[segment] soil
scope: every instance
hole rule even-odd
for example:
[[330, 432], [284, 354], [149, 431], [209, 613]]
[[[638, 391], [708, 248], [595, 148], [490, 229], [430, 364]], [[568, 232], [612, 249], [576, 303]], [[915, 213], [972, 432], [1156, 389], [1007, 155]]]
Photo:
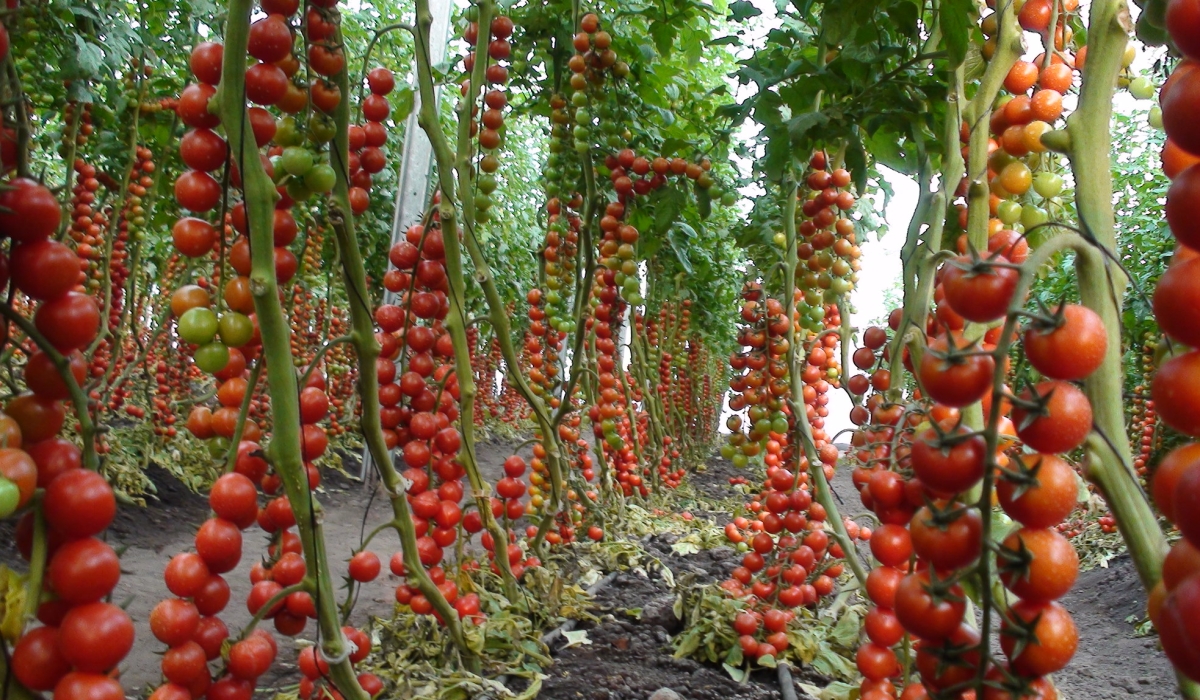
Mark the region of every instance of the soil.
[[[721, 667], [672, 657], [671, 637], [681, 629], [672, 611], [675, 595], [661, 575], [624, 572], [596, 594], [593, 612], [601, 621], [577, 627], [587, 631], [591, 644], [564, 648], [556, 643], [556, 663], [547, 669], [540, 697], [549, 700], [674, 700], [764, 700], [782, 697], [775, 671], [758, 671], [744, 683], [735, 683]], [[1054, 678], [1064, 698], [1102, 700], [1137, 698], [1153, 700], [1175, 698], [1173, 674], [1154, 637], [1135, 637], [1133, 624], [1144, 616], [1145, 598], [1130, 559], [1121, 556], [1104, 568], [1083, 573], [1063, 603], [1072, 613], [1079, 630], [1079, 649], [1069, 668]], [[151, 467], [147, 474], [158, 490], [146, 508], [122, 507], [107, 535], [114, 546], [122, 548], [123, 575], [113, 600], [125, 604], [136, 625], [139, 642], [122, 666], [122, 679], [129, 696], [141, 696], [159, 680], [159, 645], [151, 640], [147, 619], [153, 604], [168, 594], [160, 574], [172, 554], [190, 549], [195, 529], [209, 514], [206, 497], [192, 492], [159, 467]], [[358, 548], [362, 533], [389, 519], [382, 491], [329, 469], [318, 494], [329, 552], [346, 553]], [[674, 535], [661, 535], [645, 540], [642, 545], [672, 571], [677, 581], [688, 575], [703, 583], [725, 579], [740, 560], [728, 546], [681, 556], [673, 552]], [[267, 541], [261, 532], [247, 531], [242, 562], [226, 577], [234, 593], [223, 617], [231, 629], [237, 629], [250, 619], [243, 602], [249, 590], [248, 570], [265, 552]], [[727, 480], [742, 475], [754, 482], [753, 474], [715, 456], [704, 472], [693, 474], [689, 485], [705, 499], [735, 503], [743, 497]], [[360, 625], [373, 615], [386, 616], [392, 614], [392, 579], [385, 569], [384, 578], [363, 588], [352, 621]], [[478, 461], [490, 482], [501, 477], [503, 460], [513, 453], [514, 443], [497, 441], [478, 444]], [[843, 515], [858, 517], [865, 512], [850, 481], [849, 470], [841, 470], [832, 482]], [[271, 677], [260, 680], [263, 690], [295, 682], [294, 651], [284, 644]], [[17, 563], [10, 523], [0, 524], [0, 562]], [[799, 682], [821, 687], [829, 681], [802, 669], [793, 669], [796, 696], [806, 698]], [[398, 547], [394, 536], [384, 535], [371, 545], [385, 562]], [[728, 510], [694, 511], [721, 524], [733, 516]], [[347, 472], [358, 473], [354, 456], [346, 458]]]

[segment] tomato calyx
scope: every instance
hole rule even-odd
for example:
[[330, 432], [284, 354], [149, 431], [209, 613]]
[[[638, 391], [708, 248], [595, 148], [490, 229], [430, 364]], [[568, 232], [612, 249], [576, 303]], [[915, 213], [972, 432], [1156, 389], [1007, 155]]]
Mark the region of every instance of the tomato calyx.
[[1002, 467], [998, 469], [999, 477], [1005, 481], [1016, 484], [1012, 497], [1014, 501], [1020, 498], [1031, 489], [1039, 486], [1040, 482], [1038, 477], [1043, 461], [1042, 456], [1038, 455], [1032, 465], [1027, 465], [1026, 460], [1022, 459], [1012, 460], [1012, 467]]
[[1019, 424], [1015, 426], [1018, 432], [1022, 431], [1028, 428], [1040, 419], [1051, 417], [1049, 405], [1057, 389], [1057, 382], [1047, 382], [1050, 386], [1044, 394], [1039, 392], [1038, 384], [1031, 384], [1028, 388], [1029, 397], [1021, 396], [1012, 395], [1004, 397], [1013, 403], [1014, 408], [1020, 409], [1024, 414]]
[[1000, 631], [1002, 637], [1007, 637], [1014, 640], [1014, 646], [1008, 658], [1015, 658], [1021, 655], [1026, 647], [1038, 644], [1036, 629], [1044, 613], [1040, 611], [1027, 620], [1016, 614], [1010, 612], [1005, 615], [1004, 623]]
[[1052, 309], [1040, 299], [1036, 300], [1038, 309], [1036, 313], [1032, 312], [1023, 313], [1029, 320], [1026, 330], [1033, 333], [1048, 335], [1062, 328], [1067, 323], [1066, 312], [1069, 304], [1064, 295]]
[[955, 447], [985, 436], [984, 432], [971, 430], [962, 424], [960, 417], [953, 425], [946, 422], [931, 422], [930, 427], [934, 434], [933, 440], [926, 436], [924, 442], [934, 450], [947, 454]]

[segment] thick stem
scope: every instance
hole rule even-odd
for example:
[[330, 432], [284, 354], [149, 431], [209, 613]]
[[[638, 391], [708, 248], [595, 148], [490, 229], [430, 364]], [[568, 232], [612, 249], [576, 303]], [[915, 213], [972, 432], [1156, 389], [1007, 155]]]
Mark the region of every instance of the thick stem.
[[267, 452], [268, 459], [280, 477], [295, 515], [305, 558], [315, 579], [313, 594], [322, 650], [327, 659], [342, 659], [330, 665], [330, 678], [345, 697], [355, 700], [368, 700], [345, 653], [346, 643], [341, 627], [317, 506], [310, 491], [302, 455], [299, 389], [291, 352], [291, 330], [281, 304], [275, 274], [273, 234], [274, 204], [279, 195], [261, 163], [251, 130], [245, 98], [246, 51], [253, 0], [230, 0], [225, 35], [225, 53], [219, 90], [214, 102], [226, 132], [231, 154], [242, 173], [251, 252], [250, 286], [260, 328], [271, 402], [273, 433]]

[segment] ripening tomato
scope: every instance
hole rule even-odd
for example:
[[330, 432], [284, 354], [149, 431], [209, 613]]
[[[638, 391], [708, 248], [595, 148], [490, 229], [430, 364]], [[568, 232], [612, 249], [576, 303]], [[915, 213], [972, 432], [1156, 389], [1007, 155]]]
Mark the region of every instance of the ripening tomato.
[[58, 627], [44, 626], [31, 629], [24, 633], [14, 647], [10, 659], [10, 666], [18, 681], [28, 689], [36, 691], [50, 691], [71, 670], [71, 666], [59, 650]]
[[[1019, 601], [1011, 606], [1001, 629], [1001, 648], [1008, 657], [1014, 670], [1028, 676], [1043, 676], [1060, 670], [1065, 667], [1075, 653], [1078, 641], [1077, 629], [1069, 613], [1058, 603], [1043, 603], [1028, 601]], [[1025, 634], [1022, 628], [1031, 626], [1032, 638]], [[1014, 654], [1019, 641], [1025, 642], [1019, 653]]]
[[110, 594], [120, 577], [120, 565], [117, 555], [109, 545], [93, 537], [87, 537], [65, 543], [56, 550], [50, 560], [47, 572], [51, 589], [63, 600], [73, 605], [95, 602]]
[[1078, 574], [1079, 560], [1074, 548], [1068, 540], [1056, 531], [1046, 528], [1023, 528], [1007, 536], [999, 549], [1000, 577], [1006, 587], [1024, 600], [1042, 602], [1057, 600], [1067, 593], [1074, 584]]
[[1012, 419], [1017, 428], [1017, 434], [1028, 447], [1039, 452], [1054, 453], [1068, 452], [1080, 446], [1091, 431], [1092, 423], [1092, 411], [1090, 403], [1081, 390], [1066, 382], [1058, 381], [1047, 381], [1025, 390], [1020, 396], [1020, 400], [1040, 404], [1035, 408], [1027, 408], [1020, 405], [1014, 406]]
[[[917, 511], [910, 522], [911, 535], [914, 551], [938, 570], [951, 570], [965, 567], [978, 559], [982, 549], [981, 531], [982, 523], [978, 510], [955, 508], [952, 512], [935, 514], [927, 505]], [[872, 536], [872, 543], [880, 531], [876, 530]]]
[[109, 603], [95, 602], [72, 608], [63, 619], [59, 632], [59, 648], [63, 655], [77, 670], [92, 673], [102, 673], [112, 669], [126, 656], [132, 647], [134, 638], [133, 623], [123, 609]]
[[94, 298], [88, 295], [75, 292], [69, 292], [63, 296], [42, 302], [34, 315], [34, 324], [47, 341], [62, 353], [67, 353], [87, 346], [95, 339], [99, 331], [100, 321], [100, 310]]
[[936, 588], [929, 571], [921, 571], [904, 577], [896, 588], [894, 609], [898, 618], [908, 632], [928, 640], [938, 640], [947, 638], [961, 625], [965, 609], [965, 594], [958, 584], [949, 585], [945, 580], [937, 581]]
[[[995, 363], [992, 357], [971, 346], [960, 349], [950, 336], [943, 336], [929, 345], [921, 359], [918, 372], [922, 386], [929, 397], [946, 406], [961, 408], [976, 402], [992, 387]], [[953, 341], [956, 347], [949, 347]]]
[[61, 219], [61, 208], [53, 193], [44, 185], [28, 178], [15, 178], [6, 183], [0, 193], [0, 236], [10, 237], [17, 243], [27, 243], [43, 240], [57, 233]]
[[1016, 457], [1026, 477], [1016, 477], [1009, 473], [1002, 473], [996, 484], [997, 497], [1006, 514], [1027, 527], [1051, 527], [1060, 523], [1075, 509], [1078, 491], [1077, 478], [1073, 468], [1066, 462], [1053, 454], [1023, 454]]
[[1200, 351], [1192, 351], [1174, 356], [1162, 363], [1152, 381], [1151, 394], [1160, 417], [1168, 425], [1190, 436], [1200, 436], [1200, 355]]
[[43, 501], [43, 509], [48, 525], [55, 530], [69, 537], [78, 538], [95, 535], [107, 528], [116, 513], [116, 500], [112, 489], [104, 478], [97, 473], [83, 469], [73, 469], [58, 476], [47, 486]]

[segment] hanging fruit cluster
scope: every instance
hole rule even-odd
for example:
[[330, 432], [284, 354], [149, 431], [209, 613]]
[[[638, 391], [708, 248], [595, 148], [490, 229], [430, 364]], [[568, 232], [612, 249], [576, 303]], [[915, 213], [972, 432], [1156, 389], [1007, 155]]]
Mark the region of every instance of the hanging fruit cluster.
[[[1196, 409], [1200, 388], [1194, 373], [1200, 362], [1200, 338], [1195, 327], [1197, 286], [1200, 282], [1200, 229], [1194, 215], [1196, 196], [1200, 189], [1200, 131], [1194, 122], [1200, 76], [1196, 62], [1200, 57], [1200, 7], [1195, 2], [1172, 0], [1167, 4], [1166, 26], [1175, 45], [1185, 56], [1160, 90], [1163, 124], [1167, 137], [1162, 165], [1172, 179], [1165, 208], [1166, 218], [1178, 246], [1168, 268], [1159, 281], [1152, 300], [1156, 321], [1171, 344], [1151, 383], [1151, 400], [1162, 422], [1190, 438], [1200, 437], [1200, 423]], [[1162, 579], [1151, 593], [1148, 612], [1158, 631], [1164, 650], [1179, 672], [1200, 682], [1200, 636], [1193, 621], [1200, 612], [1200, 510], [1200, 448], [1191, 442], [1168, 453], [1153, 471], [1153, 497], [1160, 511], [1178, 528], [1184, 537], [1174, 545], [1163, 564]]]

